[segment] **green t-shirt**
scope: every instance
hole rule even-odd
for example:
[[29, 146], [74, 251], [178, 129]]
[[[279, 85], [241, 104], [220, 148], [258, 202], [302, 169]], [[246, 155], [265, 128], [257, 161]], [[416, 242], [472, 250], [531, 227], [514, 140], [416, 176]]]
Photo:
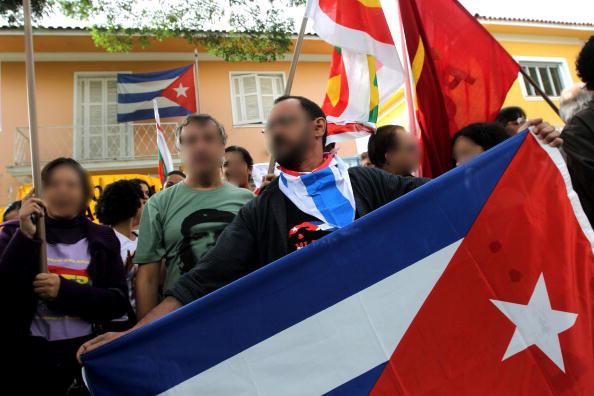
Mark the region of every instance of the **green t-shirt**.
[[166, 266], [165, 290], [171, 287], [183, 273], [189, 271], [206, 252], [215, 244], [216, 240], [225, 227], [229, 224], [242, 206], [254, 196], [248, 189], [239, 188], [227, 183], [213, 190], [201, 191], [190, 188], [184, 183], [179, 183], [156, 194], [149, 199], [143, 211], [139, 231], [138, 245], [133, 261], [138, 264], [157, 262], [164, 258]]

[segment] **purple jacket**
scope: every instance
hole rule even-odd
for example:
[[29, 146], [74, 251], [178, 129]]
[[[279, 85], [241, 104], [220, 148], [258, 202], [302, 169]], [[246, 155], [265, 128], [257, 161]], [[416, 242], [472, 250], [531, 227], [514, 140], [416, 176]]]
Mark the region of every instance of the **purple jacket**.
[[[85, 219], [84, 227], [90, 250], [90, 260], [88, 271], [92, 286], [61, 278], [58, 297], [47, 304], [50, 309], [65, 314], [80, 317], [95, 324], [106, 323], [125, 314], [128, 308], [127, 287], [124, 268], [121, 259], [119, 242], [112, 229]], [[41, 244], [39, 240], [29, 238], [20, 231], [17, 221], [6, 223], [0, 233], [0, 305], [5, 319], [0, 329], [1, 334], [21, 337], [29, 334], [31, 322], [37, 305], [37, 299], [33, 291], [33, 280], [38, 272], [39, 252]]]

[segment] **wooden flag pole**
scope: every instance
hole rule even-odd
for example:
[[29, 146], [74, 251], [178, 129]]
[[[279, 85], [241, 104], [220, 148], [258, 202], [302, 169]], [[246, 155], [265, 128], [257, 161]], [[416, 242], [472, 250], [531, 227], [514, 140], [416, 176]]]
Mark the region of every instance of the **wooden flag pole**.
[[[41, 198], [42, 194], [41, 171], [40, 167], [37, 116], [36, 102], [35, 71], [33, 51], [33, 42], [31, 20], [31, 15], [30, 0], [23, 0], [24, 31], [25, 45], [25, 54], [26, 74], [27, 90], [28, 112], [30, 140], [30, 151], [34, 193], [36, 197]], [[41, 241], [41, 245], [39, 259], [39, 266], [40, 272], [47, 272], [47, 249], [45, 241], [46, 237], [44, 217], [38, 215], [36, 223], [36, 235]]]
[[[301, 24], [299, 34], [295, 46], [285, 88], [284, 95], [290, 95], [299, 58], [303, 41], [308, 18], [306, 13], [303, 17]], [[268, 168], [268, 174], [273, 174], [276, 160], [271, 154], [271, 156]]]
[[195, 89], [196, 111], [198, 113], [200, 113], [200, 104], [201, 106], [199, 87], [199, 63], [198, 65], [199, 59], [199, 55], [198, 50], [195, 46], [194, 53], [194, 77]]
[[524, 78], [545, 101], [553, 110], [560, 118], [560, 113], [558, 108], [555, 104], [549, 97], [538, 85], [523, 69], [524, 68], [520, 67], [520, 72]]

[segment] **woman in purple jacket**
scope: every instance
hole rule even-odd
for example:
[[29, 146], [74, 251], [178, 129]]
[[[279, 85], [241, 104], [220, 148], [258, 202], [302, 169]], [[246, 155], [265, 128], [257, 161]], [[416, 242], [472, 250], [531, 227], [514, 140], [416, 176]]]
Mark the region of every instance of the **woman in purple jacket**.
[[[80, 368], [74, 355], [79, 346], [98, 332], [102, 325], [125, 314], [128, 309], [127, 288], [118, 239], [110, 228], [92, 223], [82, 215], [92, 192], [87, 173], [77, 161], [67, 158], [57, 158], [42, 169], [43, 199], [32, 197], [23, 201], [18, 221], [6, 223], [0, 234], [0, 298], [5, 319], [0, 327], [0, 340], [7, 348], [1, 348], [12, 356], [10, 367], [17, 375], [6, 377], [15, 380], [25, 373], [29, 381], [19, 381], [19, 387], [47, 394], [64, 394], [73, 382], [80, 377]], [[37, 237], [33, 215], [44, 217], [46, 226], [48, 273], [38, 273], [41, 242]]]

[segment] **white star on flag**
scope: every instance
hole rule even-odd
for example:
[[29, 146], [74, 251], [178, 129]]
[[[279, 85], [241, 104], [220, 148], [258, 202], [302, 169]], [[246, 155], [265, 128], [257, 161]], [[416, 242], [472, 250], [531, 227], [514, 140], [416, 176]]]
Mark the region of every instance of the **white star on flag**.
[[177, 97], [182, 96], [183, 96], [187, 97], [186, 92], [189, 88], [190, 87], [184, 87], [181, 82], [177, 88], [173, 88], [174, 91], [175, 89], [177, 96]]
[[527, 305], [520, 304], [491, 299], [492, 303], [512, 322], [516, 325], [515, 331], [504, 355], [502, 361], [524, 350], [534, 344], [565, 373], [565, 369], [558, 334], [573, 326], [577, 318], [577, 314], [552, 309], [542, 272]]

